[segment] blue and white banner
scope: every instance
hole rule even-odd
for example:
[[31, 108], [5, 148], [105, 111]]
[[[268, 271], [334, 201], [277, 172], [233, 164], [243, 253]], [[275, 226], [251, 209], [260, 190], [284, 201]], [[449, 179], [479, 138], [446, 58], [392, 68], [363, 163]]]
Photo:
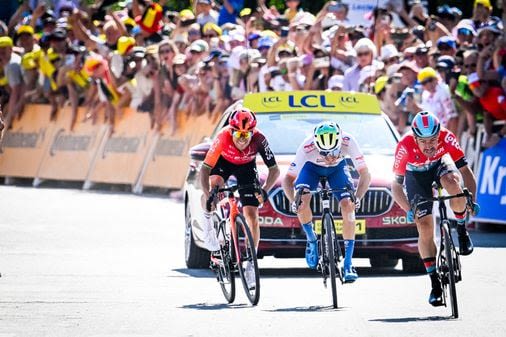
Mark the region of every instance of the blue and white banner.
[[502, 223], [506, 224], [506, 138], [503, 138], [497, 145], [484, 151], [480, 163], [477, 191], [477, 200], [481, 209], [479, 215], [472, 220], [495, 223]]

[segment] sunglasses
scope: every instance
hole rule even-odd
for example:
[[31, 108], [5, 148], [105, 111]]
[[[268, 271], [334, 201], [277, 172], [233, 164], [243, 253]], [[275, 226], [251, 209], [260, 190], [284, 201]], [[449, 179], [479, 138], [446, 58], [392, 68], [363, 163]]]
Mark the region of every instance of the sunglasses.
[[159, 54], [167, 54], [173, 52], [171, 49], [160, 49], [159, 52]]
[[207, 34], [202, 36], [204, 37], [202, 38], [212, 38], [217, 36], [212, 34]]
[[421, 82], [422, 86], [423, 85], [430, 83], [434, 80], [434, 78], [431, 78], [427, 79]]
[[248, 139], [252, 137], [253, 133], [252, 131], [244, 131], [234, 130], [233, 129], [232, 134], [235, 139], [245, 138], [243, 139]]
[[476, 63], [472, 63], [470, 64], [464, 64], [464, 67], [467, 68], [474, 68], [478, 65]]
[[370, 52], [360, 52], [362, 53], [357, 53], [358, 58], [359, 57], [366, 56], [370, 55]]
[[339, 151], [337, 150], [333, 150], [331, 151], [319, 151], [319, 154], [324, 157], [330, 156], [334, 156], [334, 157], [338, 155], [339, 153]]

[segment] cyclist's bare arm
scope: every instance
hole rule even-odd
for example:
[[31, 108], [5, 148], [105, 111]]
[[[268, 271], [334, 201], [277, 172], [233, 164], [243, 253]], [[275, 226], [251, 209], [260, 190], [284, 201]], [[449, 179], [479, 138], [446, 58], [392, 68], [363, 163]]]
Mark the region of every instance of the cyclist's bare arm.
[[203, 193], [204, 193], [204, 200], [206, 200], [209, 198], [210, 190], [210, 184], [209, 180], [211, 168], [205, 164], [203, 164], [200, 171], [200, 181]]
[[367, 191], [369, 187], [371, 180], [371, 176], [369, 171], [367, 167], [363, 167], [358, 171], [359, 175], [356, 192], [355, 195], [358, 199], [362, 199]]
[[396, 201], [403, 210], [407, 212], [411, 209], [410, 204], [404, 192], [403, 188], [403, 184], [404, 176], [396, 176], [396, 177], [392, 183], [392, 191], [394, 200]]
[[458, 169], [459, 170], [463, 178], [464, 186], [472, 193], [473, 197], [473, 202], [475, 202], [476, 192], [476, 180], [474, 175], [468, 165], [466, 165]]
[[279, 166], [275, 165], [273, 166], [268, 168], [268, 175], [262, 187], [265, 191], [269, 191], [274, 185], [276, 181], [280, 174]]
[[282, 187], [285, 194], [290, 202], [291, 203], [293, 202], [295, 198], [294, 189], [294, 184], [296, 177], [290, 174], [286, 174], [282, 181]]

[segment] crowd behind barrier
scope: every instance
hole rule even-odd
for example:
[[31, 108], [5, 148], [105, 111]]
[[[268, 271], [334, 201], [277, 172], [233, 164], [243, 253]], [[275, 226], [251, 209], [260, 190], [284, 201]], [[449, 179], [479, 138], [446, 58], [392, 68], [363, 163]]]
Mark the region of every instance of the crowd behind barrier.
[[[382, 1], [359, 21], [348, 1], [328, 1], [317, 14], [305, 11], [298, 0], [285, 0], [285, 11], [280, 11], [260, 0], [256, 8], [244, 8], [244, 0], [193, 0], [190, 8], [175, 13], [166, 1], [134, 0], [121, 1], [101, 0], [89, 5], [87, 1], [71, 0], [23, 1], [8, 22], [0, 22], [0, 102], [7, 133], [0, 146], [4, 154], [0, 156], [3, 174], [28, 175], [49, 179], [73, 174], [86, 181], [104, 181], [105, 169], [91, 170], [90, 166], [113, 170], [118, 182], [139, 183], [139, 174], [149, 181], [159, 180], [159, 153], [179, 152], [208, 132], [193, 121], [200, 119], [212, 124], [229, 105], [249, 92], [301, 90], [341, 90], [367, 92], [377, 96], [383, 110], [402, 134], [409, 129], [411, 118], [420, 110], [431, 110], [466, 146], [475, 162], [483, 149], [496, 145], [506, 133], [506, 97], [506, 46], [503, 29], [503, 19], [492, 15], [493, 4], [504, 7], [504, 1], [474, 0], [472, 17], [464, 17], [458, 8], [442, 5], [430, 16], [424, 1]], [[71, 146], [89, 146], [74, 160], [75, 170], [62, 170], [49, 152], [44, 152], [52, 132], [59, 138], [56, 147], [65, 147], [68, 139], [77, 142]], [[24, 153], [23, 165], [16, 165], [17, 158], [8, 156], [10, 144], [37, 142], [31, 154]], [[110, 157], [111, 152], [131, 153], [135, 148], [142, 152], [140, 156]], [[15, 126], [27, 122], [32, 128], [17, 132]], [[174, 140], [185, 132], [187, 136], [181, 144]], [[182, 127], [181, 120], [192, 120], [191, 125]], [[133, 139], [122, 139], [125, 129]], [[174, 162], [174, 173], [184, 170]], [[147, 152], [153, 156], [151, 165], [146, 160]]]

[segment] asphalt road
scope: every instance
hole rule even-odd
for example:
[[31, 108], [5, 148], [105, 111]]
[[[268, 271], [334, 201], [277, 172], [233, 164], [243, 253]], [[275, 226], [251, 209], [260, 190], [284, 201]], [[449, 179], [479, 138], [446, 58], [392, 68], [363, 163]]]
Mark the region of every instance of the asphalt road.
[[307, 270], [303, 259], [279, 260], [271, 258], [260, 259], [261, 275], [261, 298], [258, 306], [252, 308], [239, 287], [235, 304], [227, 306], [211, 271], [186, 269], [183, 256], [183, 206], [179, 201], [160, 196], [135, 196], [130, 194], [66, 189], [0, 186], [0, 337], [13, 336], [260, 336], [430, 336], [504, 336], [504, 318], [506, 314], [506, 270], [503, 265], [506, 258], [506, 231], [472, 233], [477, 247], [473, 255], [462, 258], [464, 281], [458, 284], [461, 316], [458, 320], [449, 319], [450, 308], [434, 308], [426, 303], [430, 280], [424, 275], [412, 276], [401, 273], [399, 265], [394, 271], [373, 272], [365, 261], [358, 261], [360, 278], [355, 284], [338, 287], [340, 310], [331, 309], [330, 289], [324, 289], [320, 276]]

